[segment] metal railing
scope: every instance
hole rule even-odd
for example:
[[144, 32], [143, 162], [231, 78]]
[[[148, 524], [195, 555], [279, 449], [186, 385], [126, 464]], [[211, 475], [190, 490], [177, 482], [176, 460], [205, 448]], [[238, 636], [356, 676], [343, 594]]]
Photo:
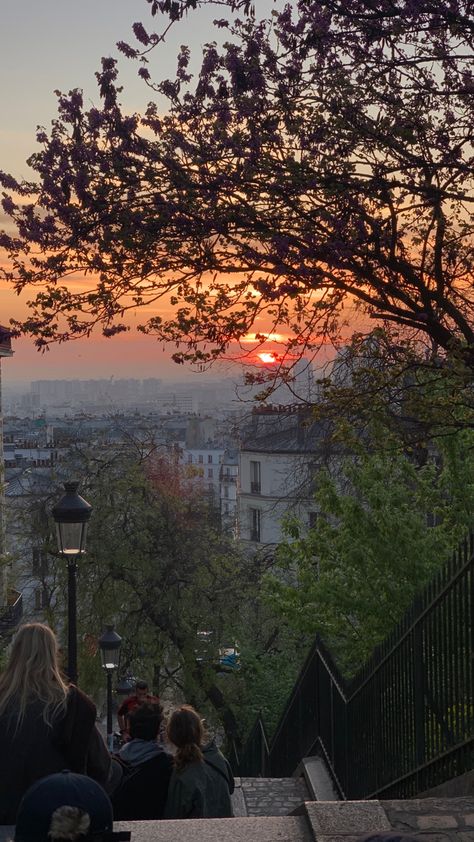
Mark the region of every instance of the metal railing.
[[233, 767], [236, 774], [253, 776], [255, 769], [258, 769], [258, 776], [266, 777], [270, 770], [269, 763], [269, 743], [264, 724], [260, 714], [256, 720], [247, 740], [244, 748], [238, 760], [238, 765]]
[[[377, 648], [368, 662], [351, 681], [344, 680], [321, 640], [316, 640], [295, 685], [264, 758], [260, 760], [263, 751], [258, 729], [264, 730], [263, 722], [256, 723], [241, 757], [241, 774], [282, 776], [291, 775], [302, 758], [317, 753], [324, 757], [341, 797], [355, 799], [383, 796], [393, 798], [410, 797], [471, 769], [474, 762], [474, 543], [472, 533], [451, 559], [420, 594], [392, 634]], [[253, 753], [249, 743], [253, 738], [257, 743]]]

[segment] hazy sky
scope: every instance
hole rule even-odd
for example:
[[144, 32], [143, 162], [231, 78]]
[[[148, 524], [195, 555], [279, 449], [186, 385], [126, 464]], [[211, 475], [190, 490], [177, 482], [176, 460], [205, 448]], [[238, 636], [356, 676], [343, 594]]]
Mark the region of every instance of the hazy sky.
[[[141, 21], [151, 29], [149, 7], [144, 0], [46, 0], [2, 0], [0, 35], [0, 168], [15, 175], [28, 177], [29, 171], [25, 161], [34, 150], [36, 125], [48, 126], [56, 114], [55, 88], [66, 91], [78, 86], [84, 90], [86, 102], [98, 102], [95, 74], [103, 55], [120, 55], [114, 46], [119, 39], [134, 43], [131, 27], [135, 21]], [[189, 376], [189, 372], [169, 362], [168, 354], [151, 338], [133, 334], [109, 340], [84, 340], [55, 347], [47, 354], [37, 354], [30, 340], [14, 341], [15, 356], [2, 365], [5, 383], [39, 378], [109, 376]], [[175, 60], [180, 44], [187, 43], [198, 58], [203, 43], [214, 38], [213, 18], [223, 15], [207, 8], [191, 15], [173, 31], [153, 57], [151, 67], [155, 76], [161, 78], [174, 75]], [[124, 89], [122, 100], [129, 110], [142, 110], [152, 93], [137, 76], [138, 65], [121, 57], [120, 74]], [[19, 305], [11, 290], [0, 290], [0, 323], [6, 324]], [[260, 8], [271, 5], [271, 0], [259, 0]]]

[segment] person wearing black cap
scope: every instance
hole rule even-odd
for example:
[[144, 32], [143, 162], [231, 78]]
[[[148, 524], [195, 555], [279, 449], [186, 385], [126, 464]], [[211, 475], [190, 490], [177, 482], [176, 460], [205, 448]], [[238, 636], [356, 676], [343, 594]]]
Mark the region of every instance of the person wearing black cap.
[[130, 833], [113, 833], [113, 814], [111, 802], [102, 787], [89, 777], [66, 770], [43, 778], [32, 785], [25, 794], [19, 806], [14, 838], [15, 842], [55, 842], [55, 840], [66, 840], [74, 842], [80, 838], [81, 842], [94, 842], [130, 839]]

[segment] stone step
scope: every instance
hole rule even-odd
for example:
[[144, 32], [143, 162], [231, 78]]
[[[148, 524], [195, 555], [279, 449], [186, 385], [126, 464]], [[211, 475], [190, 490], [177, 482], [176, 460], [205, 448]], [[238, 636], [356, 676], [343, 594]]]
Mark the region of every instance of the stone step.
[[[474, 797], [456, 798], [415, 799], [403, 801], [311, 802], [305, 804], [301, 815], [280, 817], [279, 816], [173, 821], [116, 822], [113, 829], [131, 831], [131, 842], [357, 842], [360, 835], [392, 830], [398, 833], [411, 833], [423, 842], [474, 842]], [[14, 827], [0, 825], [0, 842], [13, 839]]]
[[438, 799], [431, 798], [401, 801], [307, 802], [302, 815], [279, 817], [256, 817], [225, 819], [149, 822], [115, 823], [114, 829], [132, 830], [132, 842], [358, 842], [360, 835], [392, 830], [401, 833], [410, 833], [424, 842], [428, 839], [432, 842], [474, 842], [474, 798], [460, 798]]
[[[243, 777], [236, 779], [236, 789], [235, 800], [239, 799], [239, 792], [244, 804], [245, 813], [239, 811], [239, 815], [243, 814], [252, 817], [267, 816], [272, 817], [287, 816], [307, 801], [311, 799], [303, 777], [293, 778], [249, 778]], [[234, 812], [237, 816], [237, 811], [234, 806]]]
[[222, 819], [208, 819], [152, 822], [114, 823], [114, 830], [132, 830], [131, 842], [314, 842], [309, 825], [305, 816], [287, 817], [257, 817]]

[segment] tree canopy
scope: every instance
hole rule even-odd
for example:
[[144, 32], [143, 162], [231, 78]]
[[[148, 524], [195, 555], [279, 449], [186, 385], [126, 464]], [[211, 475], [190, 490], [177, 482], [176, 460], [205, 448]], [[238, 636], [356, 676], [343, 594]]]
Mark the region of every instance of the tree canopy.
[[[143, 308], [142, 331], [179, 344], [174, 359], [206, 362], [225, 353], [230, 344], [251, 333], [258, 338], [275, 331], [284, 335], [288, 360], [329, 341], [338, 342], [352, 308], [361, 312], [365, 326], [372, 319], [390, 329], [401, 355], [406, 338], [422, 342], [429, 357], [456, 356], [471, 371], [474, 364], [474, 342], [472, 285], [474, 80], [472, 66], [474, 29], [472, 0], [301, 0], [275, 3], [272, 13], [261, 20], [250, 2], [211, 2], [228, 13], [217, 24], [217, 38], [205, 46], [199, 73], [191, 75], [189, 49], [181, 48], [174, 79], [153, 81], [152, 62], [167, 22], [177, 26], [185, 11], [197, 15], [204, 1], [149, 2], [153, 20], [163, 23], [161, 35], [152, 34], [144, 24], [134, 24], [135, 46], [120, 42], [122, 52], [139, 63], [138, 72], [155, 96], [143, 115], [125, 113], [121, 106], [116, 61], [106, 57], [97, 75], [101, 104], [86, 109], [80, 89], [58, 94], [58, 115], [50, 130], [38, 129], [39, 150], [29, 159], [36, 180], [22, 184], [2, 172], [3, 208], [17, 227], [0, 237], [11, 263], [5, 274], [18, 291], [31, 290], [30, 314], [15, 327], [34, 336], [38, 345], [88, 335], [97, 326], [107, 337], [127, 329], [126, 310]], [[89, 288], [74, 281], [90, 277]]]
[[[78, 570], [79, 684], [96, 698], [105, 686], [96, 643], [106, 624], [113, 622], [122, 639], [119, 677], [129, 675], [148, 679], [150, 685], [165, 698], [194, 704], [237, 745], [261, 708], [273, 724], [290, 689], [307, 644], [305, 633], [293, 632], [263, 603], [262, 579], [268, 565], [243, 553], [235, 541], [221, 531], [215, 507], [186, 468], [181, 470], [173, 455], [147, 441], [132, 438], [118, 450], [106, 447], [89, 449], [83, 442], [70, 450], [67, 469], [82, 477], [81, 490], [93, 506], [87, 549]], [[32, 580], [41, 597], [43, 617], [63, 635], [66, 627], [67, 595], [67, 568], [58, 556], [50, 513], [53, 502], [59, 498], [57, 467], [32, 496], [25, 497], [9, 530], [11, 548], [20, 557], [22, 581]], [[224, 650], [235, 645], [241, 654], [239, 668], [234, 670], [221, 665]], [[31, 549], [35, 561], [32, 578]]]
[[370, 426], [361, 438], [360, 427], [345, 431], [346, 457], [332, 471], [322, 470], [315, 476], [317, 516], [316, 524], [306, 532], [296, 520], [287, 524], [289, 541], [279, 547], [279, 564], [285, 575], [268, 579], [271, 601], [294, 629], [321, 634], [344, 671], [350, 674], [362, 666], [373, 650], [391, 631], [409, 607], [417, 593], [454, 551], [471, 526], [474, 500], [474, 486], [472, 481], [474, 442], [472, 430], [465, 430], [439, 439], [436, 446], [409, 448], [404, 437], [390, 429], [390, 423], [382, 424], [378, 415], [373, 414]]

